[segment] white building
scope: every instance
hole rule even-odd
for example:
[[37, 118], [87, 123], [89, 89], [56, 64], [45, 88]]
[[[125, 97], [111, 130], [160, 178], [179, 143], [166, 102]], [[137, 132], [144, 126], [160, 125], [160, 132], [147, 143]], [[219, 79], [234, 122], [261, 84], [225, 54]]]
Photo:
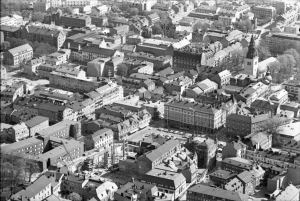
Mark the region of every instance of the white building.
[[18, 15], [14, 15], [16, 14], [12, 15], [11, 15], [3, 17], [0, 18], [0, 25], [13, 26], [14, 26], [14, 27], [23, 25], [23, 17]]
[[96, 6], [98, 5], [98, 1], [96, 0], [66, 0], [63, 2], [63, 6], [72, 7], [83, 7], [88, 5], [91, 6]]

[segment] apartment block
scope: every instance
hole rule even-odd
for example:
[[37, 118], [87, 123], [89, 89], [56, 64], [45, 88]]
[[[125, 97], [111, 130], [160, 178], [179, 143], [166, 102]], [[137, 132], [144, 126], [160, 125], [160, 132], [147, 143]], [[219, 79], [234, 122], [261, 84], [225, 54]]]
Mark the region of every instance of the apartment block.
[[264, 19], [268, 18], [272, 19], [274, 18], [276, 13], [276, 9], [275, 8], [271, 6], [257, 5], [252, 8], [252, 10], [256, 18], [260, 19]]
[[294, 99], [296, 100], [300, 100], [300, 81], [294, 80], [296, 81], [289, 81], [283, 82], [283, 85], [285, 89], [288, 93], [289, 97]]
[[90, 25], [91, 25], [91, 18], [90, 16], [75, 14], [63, 14], [60, 19], [60, 21], [61, 25], [65, 26], [78, 27], [86, 27]]
[[7, 135], [7, 140], [11, 142], [15, 142], [20, 141], [29, 137], [30, 135], [29, 130], [24, 122], [19, 124], [15, 125], [7, 129], [5, 129], [6, 137]]

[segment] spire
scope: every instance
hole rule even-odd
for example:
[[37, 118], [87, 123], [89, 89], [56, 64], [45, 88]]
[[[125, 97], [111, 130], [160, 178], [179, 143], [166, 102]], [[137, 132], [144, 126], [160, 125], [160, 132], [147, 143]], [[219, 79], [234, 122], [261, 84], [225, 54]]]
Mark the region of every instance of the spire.
[[255, 41], [253, 35], [252, 35], [248, 49], [248, 51], [246, 57], [246, 58], [250, 59], [254, 59], [253, 58], [258, 56], [257, 49], [256, 51], [255, 45]]

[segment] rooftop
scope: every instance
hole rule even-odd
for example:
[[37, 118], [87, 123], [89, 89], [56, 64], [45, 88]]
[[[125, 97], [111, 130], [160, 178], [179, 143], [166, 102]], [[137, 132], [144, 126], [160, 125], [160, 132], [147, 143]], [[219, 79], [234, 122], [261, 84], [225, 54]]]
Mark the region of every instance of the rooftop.
[[46, 121], [49, 121], [49, 118], [42, 116], [36, 116], [31, 119], [25, 122], [26, 126], [30, 128], [31, 128], [40, 124]]

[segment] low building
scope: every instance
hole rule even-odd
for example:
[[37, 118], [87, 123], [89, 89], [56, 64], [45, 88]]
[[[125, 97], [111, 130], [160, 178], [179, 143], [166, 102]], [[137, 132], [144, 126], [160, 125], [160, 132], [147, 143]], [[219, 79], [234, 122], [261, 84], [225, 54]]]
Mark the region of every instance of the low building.
[[37, 68], [41, 65], [42, 65], [45, 59], [45, 57], [40, 57], [38, 58], [33, 58], [25, 63], [24, 62], [23, 72], [28, 75], [31, 76], [37, 75]]
[[4, 62], [10, 65], [17, 65], [28, 60], [32, 59], [33, 57], [33, 49], [29, 44], [25, 44], [8, 50], [4, 55]]
[[234, 141], [230, 143], [226, 143], [222, 150], [222, 158], [224, 159], [230, 157], [237, 157], [244, 158], [245, 156], [247, 146], [244, 143], [240, 142], [236, 142]]
[[6, 16], [0, 18], [0, 23], [1, 27], [3, 25], [9, 26], [18, 27], [22, 25], [23, 25], [23, 17], [15, 14]]
[[6, 87], [5, 89], [1, 91], [1, 100], [4, 101], [13, 102], [19, 97], [23, 97], [26, 93], [24, 83], [20, 82], [18, 83], [14, 83], [10, 86]]
[[227, 70], [224, 70], [218, 73], [210, 79], [212, 80], [210, 81], [213, 81], [217, 83], [219, 88], [223, 88], [222, 87], [229, 84], [230, 83], [231, 73], [231, 72]]
[[243, 141], [248, 147], [248, 149], [265, 150], [266, 150], [272, 147], [272, 135], [271, 135], [267, 133], [261, 132], [255, 133], [257, 132], [253, 133], [252, 133], [246, 136], [245, 136]]
[[106, 149], [112, 145], [113, 141], [113, 131], [110, 129], [106, 129], [106, 128], [98, 131], [93, 134], [85, 136], [84, 142], [85, 144], [85, 150], [87, 150], [96, 149], [100, 151], [101, 150]]
[[[281, 89], [283, 90], [280, 90], [272, 94], [269, 98], [270, 101], [277, 105], [279, 105], [283, 104], [288, 101], [288, 93], [285, 89]], [[299, 90], [300, 88], [300, 82], [299, 84]]]
[[196, 185], [188, 189], [187, 194], [187, 201], [196, 201], [203, 197], [205, 200], [212, 201], [225, 199], [229, 201], [248, 201], [248, 195], [243, 195], [245, 194], [230, 191], [219, 188], [211, 187], [205, 185], [199, 184]]
[[273, 200], [278, 201], [284, 200], [287, 201], [291, 201], [298, 200], [300, 196], [299, 193], [299, 189], [294, 186], [293, 184], [289, 184], [285, 189], [279, 192], [279, 194], [275, 195], [275, 199]]
[[49, 119], [46, 117], [40, 116], [36, 116], [31, 119], [25, 122], [24, 122], [29, 130], [29, 135], [32, 136], [33, 136], [40, 131], [49, 127]]

